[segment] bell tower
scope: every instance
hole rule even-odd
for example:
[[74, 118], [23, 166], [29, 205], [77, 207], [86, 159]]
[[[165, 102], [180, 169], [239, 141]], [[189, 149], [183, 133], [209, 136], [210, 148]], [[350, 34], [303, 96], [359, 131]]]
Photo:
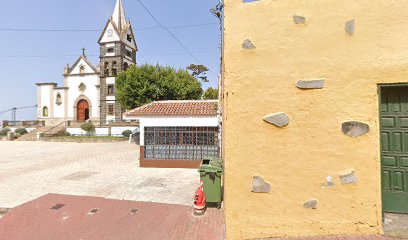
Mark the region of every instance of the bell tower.
[[122, 121], [122, 113], [125, 111], [117, 100], [116, 93], [116, 78], [119, 73], [125, 70], [132, 65], [136, 65], [136, 54], [138, 50], [130, 21], [127, 22], [122, 0], [117, 0], [112, 16], [110, 17], [98, 42], [100, 46], [100, 115], [101, 125], [106, 125], [112, 122], [118, 122]]

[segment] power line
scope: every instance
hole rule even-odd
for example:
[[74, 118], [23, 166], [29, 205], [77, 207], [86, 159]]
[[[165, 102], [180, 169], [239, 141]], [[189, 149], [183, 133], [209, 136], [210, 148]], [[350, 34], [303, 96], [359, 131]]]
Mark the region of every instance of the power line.
[[146, 11], [156, 22], [159, 26], [170, 34], [184, 49], [189, 55], [199, 63], [201, 64], [200, 60], [180, 41], [170, 30], [163, 25], [158, 20], [147, 8], [141, 1], [142, 0], [137, 0], [139, 3]]
[[[102, 30], [92, 29], [49, 29], [29, 28], [0, 28], [0, 31], [21, 32], [102, 32]], [[212, 23], [203, 23], [195, 24], [183, 25], [167, 27], [167, 29], [180, 29], [184, 28], [201, 27], [206, 26], [217, 25], [217, 23], [210, 22]], [[161, 26], [152, 26], [154, 27], [136, 28], [133, 30], [137, 31], [152, 30], [156, 29], [160, 29], [163, 27]]]
[[[78, 54], [48, 54], [46, 55], [0, 55], [0, 58], [49, 58], [68, 57], [78, 57]], [[142, 53], [138, 55], [145, 56], [169, 56], [173, 55], [188, 54], [184, 51], [180, 51], [176, 52], [165, 53], [153, 54], [144, 54]], [[208, 48], [206, 49], [199, 49], [194, 52], [199, 53], [209, 53], [214, 50], [217, 50]], [[95, 57], [100, 56], [97, 54], [87, 54], [87, 56]]]
[[0, 112], [0, 116], [1, 115], [14, 110], [19, 110], [32, 108], [36, 108], [37, 106], [38, 105], [34, 105], [32, 106], [28, 106], [13, 108], [8, 109]]

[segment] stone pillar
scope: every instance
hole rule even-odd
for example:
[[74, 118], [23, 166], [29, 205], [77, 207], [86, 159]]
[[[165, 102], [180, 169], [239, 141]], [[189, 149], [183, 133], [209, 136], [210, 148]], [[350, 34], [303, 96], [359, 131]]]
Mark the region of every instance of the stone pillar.
[[7, 133], [7, 140], [9, 141], [13, 141], [15, 138], [15, 133], [10, 131], [10, 132]]
[[37, 140], [42, 140], [44, 137], [44, 133], [42, 132], [38, 132], [37, 135]]

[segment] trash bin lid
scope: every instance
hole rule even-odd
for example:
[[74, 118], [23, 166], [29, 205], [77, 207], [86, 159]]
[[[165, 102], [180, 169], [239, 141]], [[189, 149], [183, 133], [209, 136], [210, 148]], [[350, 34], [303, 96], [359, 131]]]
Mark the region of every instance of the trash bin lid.
[[216, 166], [209, 164], [211, 165], [204, 165], [200, 166], [200, 169], [199, 167], [198, 172], [203, 173], [221, 173], [223, 172], [223, 168], [220, 166]]

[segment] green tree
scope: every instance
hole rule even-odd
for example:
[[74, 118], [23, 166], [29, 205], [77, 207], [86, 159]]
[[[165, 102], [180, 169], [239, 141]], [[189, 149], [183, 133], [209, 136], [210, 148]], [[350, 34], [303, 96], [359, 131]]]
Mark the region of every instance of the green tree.
[[141, 66], [131, 66], [125, 71], [119, 74], [116, 81], [117, 95], [119, 101], [124, 108], [131, 109], [144, 105], [153, 101], [162, 100], [196, 100], [201, 98], [203, 91], [201, 84], [197, 79], [192, 76], [185, 70], [177, 70], [168, 66], [150, 65], [146, 64]]
[[201, 79], [204, 82], [208, 82], [208, 80], [206, 74], [209, 70], [207, 67], [201, 64], [200, 65], [190, 64], [186, 69], [190, 71], [193, 77]]
[[218, 89], [215, 89], [211, 87], [210, 87], [204, 92], [203, 97], [203, 99], [208, 100], [214, 100], [218, 99]]

